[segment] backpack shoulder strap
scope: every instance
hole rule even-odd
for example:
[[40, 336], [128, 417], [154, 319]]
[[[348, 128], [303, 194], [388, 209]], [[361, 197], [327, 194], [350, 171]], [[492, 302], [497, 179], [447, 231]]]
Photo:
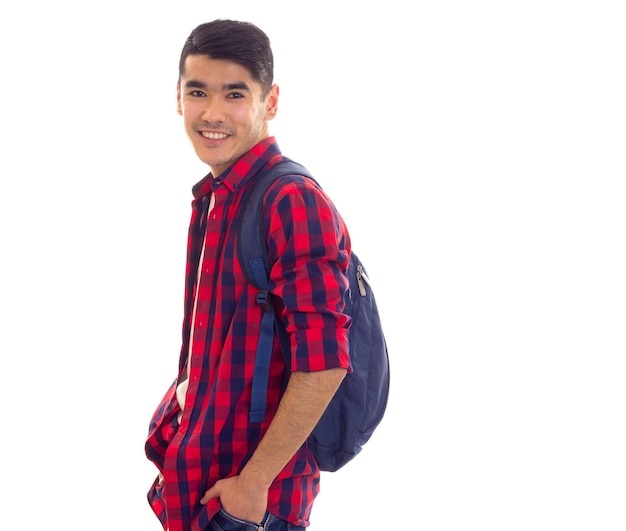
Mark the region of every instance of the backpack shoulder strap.
[[266, 242], [266, 236], [263, 224], [263, 201], [267, 191], [278, 178], [287, 175], [301, 175], [313, 179], [313, 178], [305, 167], [290, 159], [285, 159], [268, 170], [257, 176], [251, 185], [250, 189], [246, 190], [242, 203], [237, 242], [237, 251], [243, 271], [248, 281], [259, 289], [268, 289], [266, 278], [271, 268]]
[[262, 318], [253, 376], [251, 405], [249, 414], [250, 422], [261, 422], [265, 421], [267, 386], [275, 330], [284, 337], [285, 332], [276, 319], [269, 290], [269, 274], [271, 267], [266, 241], [266, 236], [263, 220], [263, 201], [269, 187], [279, 178], [286, 175], [300, 175], [313, 179], [306, 168], [292, 160], [286, 158], [267, 171], [257, 176], [250, 189], [246, 190], [241, 206], [241, 212], [237, 236], [237, 251], [240, 263], [247, 280], [258, 289], [256, 301], [265, 311]]

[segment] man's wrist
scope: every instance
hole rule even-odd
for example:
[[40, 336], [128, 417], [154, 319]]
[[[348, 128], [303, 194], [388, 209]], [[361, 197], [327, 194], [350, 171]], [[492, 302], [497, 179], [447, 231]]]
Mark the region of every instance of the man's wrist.
[[249, 462], [242, 470], [240, 474], [240, 479], [246, 485], [246, 489], [256, 492], [268, 491], [275, 477], [273, 476], [251, 462]]

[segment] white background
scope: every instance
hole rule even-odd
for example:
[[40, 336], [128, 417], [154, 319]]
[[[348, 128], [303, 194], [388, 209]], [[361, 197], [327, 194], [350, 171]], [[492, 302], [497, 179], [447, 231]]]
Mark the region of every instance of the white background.
[[155, 530], [160, 528], [144, 497], [156, 472], [142, 452], [148, 421], [176, 369], [179, 348], [190, 187], [207, 172], [193, 154], [174, 106], [178, 56], [187, 34], [198, 24], [218, 17], [251, 20], [267, 32], [275, 49], [276, 81], [281, 87], [279, 115], [270, 126], [285, 154], [307, 165], [334, 199], [350, 226], [354, 245], [374, 282], [390, 349], [393, 386], [387, 416], [359, 458], [338, 473], [324, 475], [312, 518], [312, 531], [395, 529], [428, 530], [626, 530], [626, 449], [624, 367], [626, 302], [625, 255], [626, 21], [618, 1], [333, 2], [146, 2], [48, 2], [3, 3], [0, 9], [1, 96], [0, 217], [2, 330], [0, 334], [3, 415], [0, 477], [3, 489], [0, 529]]

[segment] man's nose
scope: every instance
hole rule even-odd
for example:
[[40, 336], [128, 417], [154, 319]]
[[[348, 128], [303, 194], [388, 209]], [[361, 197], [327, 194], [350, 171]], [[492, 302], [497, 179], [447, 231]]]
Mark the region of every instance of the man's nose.
[[216, 98], [207, 98], [206, 104], [205, 104], [202, 117], [204, 120], [210, 123], [215, 122], [221, 122], [225, 121], [225, 111], [224, 107], [223, 102]]

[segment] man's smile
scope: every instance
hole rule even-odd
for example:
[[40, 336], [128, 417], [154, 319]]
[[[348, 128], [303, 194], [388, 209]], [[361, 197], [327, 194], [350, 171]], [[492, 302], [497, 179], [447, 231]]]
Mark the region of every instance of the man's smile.
[[213, 140], [218, 140], [227, 138], [229, 135], [225, 133], [212, 132], [208, 131], [200, 131], [200, 134], [204, 137]]

